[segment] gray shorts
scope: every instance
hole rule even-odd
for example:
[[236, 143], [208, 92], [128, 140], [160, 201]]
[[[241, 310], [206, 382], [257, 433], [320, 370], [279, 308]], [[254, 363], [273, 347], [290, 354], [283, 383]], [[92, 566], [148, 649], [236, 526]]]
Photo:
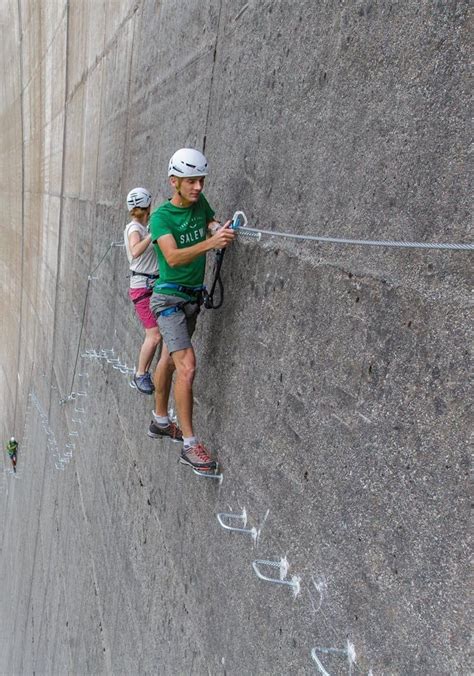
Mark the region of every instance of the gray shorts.
[[[200, 310], [198, 303], [187, 303], [182, 297], [153, 293], [150, 299], [150, 308], [156, 318], [161, 334], [170, 354], [176, 351], [192, 347], [191, 338], [195, 329], [197, 316]], [[178, 311], [166, 316], [157, 314], [168, 308], [177, 305], [183, 306]]]

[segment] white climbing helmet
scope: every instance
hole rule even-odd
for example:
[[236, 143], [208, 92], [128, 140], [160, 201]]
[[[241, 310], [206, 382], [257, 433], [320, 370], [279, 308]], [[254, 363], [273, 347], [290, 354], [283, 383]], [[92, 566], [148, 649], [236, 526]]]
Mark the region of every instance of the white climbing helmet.
[[127, 196], [127, 206], [129, 210], [131, 210], [136, 207], [140, 208], [145, 209], [150, 206], [152, 197], [149, 191], [143, 188], [139, 187], [130, 191]]
[[10, 440], [10, 442], [14, 442], [15, 441], [15, 437], [12, 436]]
[[176, 151], [171, 158], [169, 162], [168, 172], [168, 176], [185, 177], [197, 177], [206, 176], [208, 173], [208, 165], [206, 157], [199, 151], [191, 148], [183, 148]]

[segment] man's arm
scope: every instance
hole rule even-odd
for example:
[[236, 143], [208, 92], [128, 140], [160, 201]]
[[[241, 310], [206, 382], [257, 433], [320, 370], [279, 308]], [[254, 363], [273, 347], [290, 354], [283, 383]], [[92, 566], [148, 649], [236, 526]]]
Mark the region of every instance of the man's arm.
[[178, 249], [175, 239], [171, 234], [167, 234], [160, 237], [157, 242], [169, 266], [173, 268], [185, 265], [191, 262], [203, 254], [213, 249], [222, 249], [227, 247], [235, 238], [235, 232], [229, 227], [230, 221], [217, 232], [209, 238], [202, 242], [182, 249]]

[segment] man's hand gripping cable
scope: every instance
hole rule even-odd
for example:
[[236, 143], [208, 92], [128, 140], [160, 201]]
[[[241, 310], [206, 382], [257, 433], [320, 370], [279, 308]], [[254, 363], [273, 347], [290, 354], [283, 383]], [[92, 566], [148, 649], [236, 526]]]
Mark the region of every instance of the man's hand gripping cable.
[[[208, 309], [219, 309], [222, 305], [224, 301], [224, 288], [220, 273], [225, 253], [225, 249], [220, 249], [216, 251], [214, 267], [214, 277], [210, 291], [204, 290], [203, 296], [204, 306]], [[233, 216], [229, 228], [235, 230], [246, 227], [248, 221], [243, 211], [236, 211]], [[219, 290], [219, 301], [214, 301], [214, 294], [217, 286]], [[260, 239], [261, 235], [259, 233], [257, 239]]]

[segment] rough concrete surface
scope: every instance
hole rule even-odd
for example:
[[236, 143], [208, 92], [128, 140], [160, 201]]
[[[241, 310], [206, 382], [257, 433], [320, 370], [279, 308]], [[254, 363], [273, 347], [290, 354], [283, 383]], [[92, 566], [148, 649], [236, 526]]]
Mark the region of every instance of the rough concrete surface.
[[[222, 220], [242, 208], [253, 226], [301, 234], [468, 243], [470, 239], [470, 177], [467, 169], [470, 7], [468, 1], [270, 0], [0, 0], [0, 82], [1, 332], [0, 418], [2, 441], [15, 433], [21, 444], [16, 479], [4, 455], [0, 484], [1, 528], [0, 673], [5, 674], [383, 674], [469, 674], [468, 459], [470, 322], [468, 298], [472, 258], [471, 253], [340, 246], [265, 237], [259, 242], [241, 238], [226, 254], [223, 270], [226, 298], [222, 310], [202, 312], [195, 338], [199, 366], [195, 388], [198, 433], [212, 450], [218, 450], [224, 471], [223, 484], [197, 477], [177, 462], [179, 446], [146, 437], [152, 402], [128, 387], [128, 378], [103, 360], [75, 358], [87, 349], [110, 349], [130, 366], [136, 357], [142, 334], [128, 299], [124, 249], [111, 248], [88, 285], [88, 276], [126, 224], [125, 195], [136, 184], [150, 187], [156, 204], [167, 197], [166, 162], [176, 148], [189, 145], [204, 149], [212, 166], [205, 193]], [[302, 589], [295, 598], [290, 587], [258, 580], [251, 562], [286, 558]], [[246, 508], [249, 528], [263, 525], [257, 545], [248, 535], [224, 531], [215, 514]], [[72, 390], [84, 396], [59, 405]]]

